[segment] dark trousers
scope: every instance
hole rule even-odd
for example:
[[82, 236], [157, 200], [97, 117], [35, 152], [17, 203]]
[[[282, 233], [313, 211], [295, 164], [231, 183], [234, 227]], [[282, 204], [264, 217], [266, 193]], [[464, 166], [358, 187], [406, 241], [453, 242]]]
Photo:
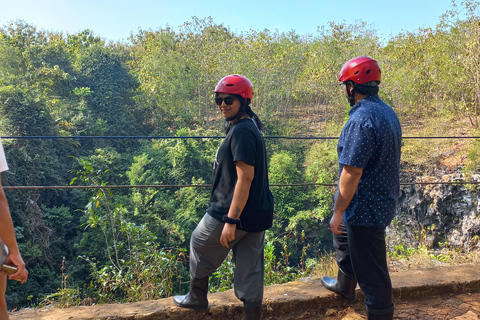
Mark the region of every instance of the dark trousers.
[[360, 288], [366, 296], [365, 302], [367, 309], [373, 311], [391, 308], [393, 304], [392, 301], [392, 287], [388, 269], [386, 254], [385, 229], [380, 228], [349, 226], [343, 220], [340, 227], [343, 232], [341, 235], [334, 235], [334, 245], [337, 255], [337, 263], [339, 267], [345, 274], [356, 278]]

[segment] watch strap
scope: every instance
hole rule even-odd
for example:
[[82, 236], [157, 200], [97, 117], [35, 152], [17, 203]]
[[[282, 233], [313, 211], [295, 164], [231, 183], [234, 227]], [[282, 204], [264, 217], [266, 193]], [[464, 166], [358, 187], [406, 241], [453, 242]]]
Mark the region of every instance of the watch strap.
[[228, 215], [223, 215], [222, 220], [224, 222], [230, 224], [234, 224], [242, 226], [241, 225], [241, 221], [240, 219], [236, 219], [228, 217]]

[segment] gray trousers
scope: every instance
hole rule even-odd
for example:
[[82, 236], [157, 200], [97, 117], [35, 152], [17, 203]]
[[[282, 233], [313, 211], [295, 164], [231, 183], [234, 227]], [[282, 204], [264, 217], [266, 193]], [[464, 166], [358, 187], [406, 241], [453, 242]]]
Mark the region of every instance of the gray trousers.
[[220, 243], [220, 237], [225, 224], [215, 219], [206, 213], [191, 235], [190, 248], [190, 273], [192, 278], [201, 279], [207, 277], [221, 265], [231, 250], [233, 251], [233, 261], [235, 265], [234, 278], [234, 289], [236, 297], [240, 300], [246, 303], [250, 303], [262, 301], [264, 288], [264, 245], [265, 231], [252, 233], [237, 229], [235, 235], [235, 240], [229, 243], [229, 248], [223, 247]]

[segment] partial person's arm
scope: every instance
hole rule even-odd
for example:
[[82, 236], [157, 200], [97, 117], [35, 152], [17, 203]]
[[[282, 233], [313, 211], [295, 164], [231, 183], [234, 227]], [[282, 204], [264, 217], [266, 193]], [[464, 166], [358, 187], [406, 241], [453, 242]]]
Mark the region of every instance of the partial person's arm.
[[0, 237], [5, 244], [8, 248], [9, 252], [5, 264], [13, 265], [17, 267], [17, 272], [9, 276], [9, 279], [14, 280], [19, 280], [22, 284], [26, 281], [28, 277], [28, 272], [25, 268], [25, 264], [23, 260], [19, 251], [16, 239], [12, 220], [8, 204], [3, 188], [1, 184], [1, 173], [0, 176]]
[[348, 207], [355, 194], [361, 177], [363, 172], [363, 169], [351, 166], [344, 165], [339, 180], [337, 197], [335, 203], [334, 209], [334, 213], [330, 221], [330, 225], [331, 231], [335, 234], [341, 234], [340, 227], [339, 229], [340, 224], [343, 219], [343, 214]]
[[[236, 164], [237, 181], [235, 187], [232, 202], [228, 213], [228, 217], [235, 219], [240, 219], [241, 214], [246, 204], [248, 199], [251, 186], [254, 176], [254, 166], [249, 165], [242, 161], [237, 161]], [[228, 242], [235, 240], [235, 235], [236, 225], [234, 224], [225, 223], [220, 240], [221, 244], [226, 247], [228, 247]]]

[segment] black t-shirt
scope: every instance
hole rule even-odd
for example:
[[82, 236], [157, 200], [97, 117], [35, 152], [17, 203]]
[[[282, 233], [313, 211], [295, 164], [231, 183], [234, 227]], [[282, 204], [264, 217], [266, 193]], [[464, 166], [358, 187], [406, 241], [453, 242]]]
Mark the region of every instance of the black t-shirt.
[[273, 218], [273, 197], [269, 188], [266, 153], [263, 137], [251, 119], [244, 119], [238, 121], [232, 125], [225, 138], [216, 152], [213, 174], [210, 207], [206, 210], [211, 216], [222, 222], [222, 217], [228, 213], [232, 201], [237, 178], [235, 162], [242, 161], [254, 167], [254, 178], [252, 182], [247, 202], [241, 214], [240, 218], [242, 226], [236, 227], [248, 232], [257, 232], [265, 230], [272, 226]]

